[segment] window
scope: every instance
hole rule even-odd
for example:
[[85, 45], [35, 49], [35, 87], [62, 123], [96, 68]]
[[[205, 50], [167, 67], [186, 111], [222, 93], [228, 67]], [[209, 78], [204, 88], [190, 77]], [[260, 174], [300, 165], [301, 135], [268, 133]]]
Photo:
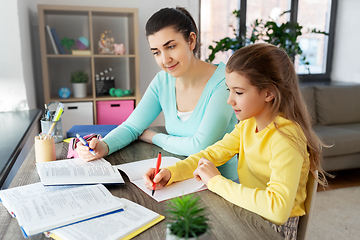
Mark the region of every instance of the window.
[[[267, 21], [271, 19], [280, 24], [287, 21], [296, 22], [303, 26], [302, 35], [297, 39], [303, 52], [301, 57], [305, 56], [310, 65], [306, 65], [299, 60], [301, 56], [297, 56], [294, 62], [295, 68], [302, 81], [330, 81], [331, 64], [336, 13], [337, 0], [266, 0], [225, 0], [221, 1], [213, 0], [200, 0], [200, 27], [202, 47], [201, 50], [203, 60], [207, 59], [212, 50], [207, 49], [211, 45], [215, 45], [213, 41], [217, 41], [225, 37], [235, 38], [235, 33], [237, 36], [249, 34], [252, 25], [256, 19], [261, 19]], [[217, 63], [221, 61], [226, 62], [232, 53], [232, 50], [222, 53], [218, 52], [213, 62]], [[309, 29], [315, 29], [327, 32], [328, 36], [323, 34], [309, 33]], [[235, 10], [239, 10], [240, 14], [239, 19], [231, 13]], [[285, 11], [289, 11], [291, 13], [278, 16]]]

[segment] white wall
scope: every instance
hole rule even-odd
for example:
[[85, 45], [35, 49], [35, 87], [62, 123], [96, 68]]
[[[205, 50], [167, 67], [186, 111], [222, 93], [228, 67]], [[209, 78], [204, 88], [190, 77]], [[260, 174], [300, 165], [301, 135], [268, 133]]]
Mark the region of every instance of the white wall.
[[[43, 107], [39, 104], [43, 97], [42, 93], [41, 66], [38, 31], [37, 6], [39, 4], [89, 6], [139, 8], [139, 25], [140, 75], [140, 90], [142, 95], [152, 79], [160, 69], [156, 64], [150, 51], [146, 37], [144, 28], [146, 22], [151, 15], [158, 10], [164, 7], [171, 7], [182, 6], [188, 9], [198, 23], [199, 16], [199, 0], [102, 0], [13, 0], [1, 0], [0, 5], [0, 31], [2, 35], [0, 42], [0, 111], [5, 111], [9, 109], [4, 107], [10, 103], [2, 104], [5, 98], [12, 99], [11, 104], [16, 106], [19, 101], [24, 101], [24, 108], [31, 107], [29, 108]], [[164, 125], [163, 118], [159, 117], [152, 125]], [[9, 96], [4, 98], [3, 91]], [[9, 33], [6, 38], [3, 33]], [[34, 96], [35, 92], [40, 100]]]
[[[30, 105], [34, 108], [34, 97], [27, 98], [27, 94], [34, 95], [33, 91], [34, 87], [32, 73], [29, 73], [29, 64], [32, 64], [25, 55], [29, 56], [28, 51], [23, 52], [23, 48], [30, 45], [20, 41], [21, 37], [30, 38], [24, 35], [29, 32], [20, 33], [20, 22], [17, 1], [6, 0], [2, 0], [0, 8], [0, 63], [0, 111], [7, 111], [19, 109], [28, 109]], [[30, 78], [24, 77], [25, 72], [29, 74]], [[24, 64], [23, 60], [27, 59], [27, 63]], [[26, 87], [29, 87], [29, 92], [26, 91]]]
[[360, 37], [359, 25], [360, 21], [360, 14], [358, 13], [360, 9], [360, 0], [338, 0], [338, 10], [337, 15], [335, 43], [334, 53], [334, 57], [332, 65], [332, 72], [331, 77], [332, 81], [347, 82], [355, 82], [360, 83], [360, 45], [359, 41]]

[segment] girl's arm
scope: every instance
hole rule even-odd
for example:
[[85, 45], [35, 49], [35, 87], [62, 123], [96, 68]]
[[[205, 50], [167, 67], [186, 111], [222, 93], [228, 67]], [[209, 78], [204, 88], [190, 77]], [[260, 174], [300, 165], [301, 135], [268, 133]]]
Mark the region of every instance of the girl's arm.
[[239, 152], [239, 128], [239, 123], [231, 133], [225, 135], [223, 139], [196, 154], [190, 155], [189, 157], [182, 161], [177, 162], [176, 164], [172, 166], [167, 168], [171, 173], [171, 177], [167, 185], [171, 184], [173, 182], [181, 181], [190, 178], [194, 177], [193, 172], [198, 167], [198, 163], [201, 158], [205, 158], [215, 164], [215, 166], [219, 166], [225, 163], [229, 160], [235, 155]]
[[217, 141], [223, 137], [229, 127], [233, 128], [237, 121], [231, 106], [227, 104], [228, 93], [223, 81], [222, 81], [216, 88], [211, 96], [198, 129], [192, 136], [186, 137], [179, 137], [160, 133], [155, 135], [152, 139], [152, 142], [167, 151], [184, 156], [188, 156], [196, 153], [215, 143]]
[[[274, 140], [271, 146], [271, 159], [269, 165], [271, 172], [270, 178], [265, 189], [261, 189], [256, 187], [248, 187], [240, 183], [242, 179], [250, 176], [239, 175], [240, 184], [235, 183], [221, 176], [216, 176], [210, 179], [207, 186], [212, 191], [223, 197], [227, 200], [239, 206], [256, 213], [268, 220], [276, 224], [281, 225], [286, 222], [290, 215], [294, 206], [301, 203], [294, 202], [299, 187], [305, 189], [306, 179], [302, 179], [300, 184], [300, 179], [307, 176], [308, 168], [304, 162], [304, 158], [300, 152], [288, 141], [284, 141], [282, 136], [277, 136], [278, 138]], [[300, 208], [298, 205], [298, 211], [302, 211]], [[248, 171], [252, 171], [250, 168]]]
[[152, 82], [146, 91], [141, 100], [127, 120], [113, 130], [103, 139], [107, 144], [109, 148], [109, 154], [121, 149], [137, 139], [142, 133], [156, 118], [162, 110], [159, 102], [158, 93]]

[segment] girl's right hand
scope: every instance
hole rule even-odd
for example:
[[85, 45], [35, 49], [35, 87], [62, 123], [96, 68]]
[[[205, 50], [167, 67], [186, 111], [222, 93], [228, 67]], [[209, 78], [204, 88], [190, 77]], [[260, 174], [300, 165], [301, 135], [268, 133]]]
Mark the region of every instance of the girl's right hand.
[[76, 151], [81, 159], [82, 159], [86, 161], [90, 161], [98, 159], [108, 155], [108, 148], [107, 143], [96, 138], [94, 138], [88, 143], [91, 149], [92, 148], [95, 152], [95, 156], [90, 153], [89, 148], [85, 146], [80, 142], [77, 143], [77, 146]]
[[154, 179], [155, 169], [156, 168], [149, 168], [143, 176], [144, 182], [146, 187], [151, 190], [153, 189], [153, 182], [157, 183], [156, 184], [156, 186], [155, 190], [160, 189], [166, 185], [170, 179], [171, 175], [171, 172], [167, 169], [161, 169], [155, 177]]

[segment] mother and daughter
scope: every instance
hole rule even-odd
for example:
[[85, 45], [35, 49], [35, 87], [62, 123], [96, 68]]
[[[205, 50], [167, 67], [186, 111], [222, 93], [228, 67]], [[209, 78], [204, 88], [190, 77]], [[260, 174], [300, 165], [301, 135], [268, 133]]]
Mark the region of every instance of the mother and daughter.
[[[296, 239], [299, 217], [305, 214], [306, 186], [309, 170], [320, 184], [326, 185], [326, 179], [320, 163], [322, 143], [311, 128], [310, 118], [299, 88], [297, 75], [287, 53], [275, 46], [263, 43], [248, 45], [235, 52], [230, 58], [225, 67], [222, 63], [215, 66], [202, 61], [195, 55], [199, 46], [197, 29], [191, 15], [183, 8], [164, 8], [154, 14], [146, 24], [146, 33], [150, 47], [157, 63], [162, 69], [150, 84], [141, 101], [127, 121], [111, 132], [102, 140], [93, 139], [89, 146], [96, 151], [96, 157], [92, 156], [86, 147], [79, 143], [77, 151], [82, 159], [91, 160], [110, 154], [137, 139], [155, 144], [170, 152], [188, 156], [185, 160], [181, 161], [170, 167], [164, 168], [155, 176], [155, 169], [151, 168], [143, 176], [145, 183], [150, 190], [156, 182], [157, 189], [193, 177], [207, 185], [208, 189], [236, 205], [258, 214], [270, 222], [273, 227], [287, 239]], [[157, 133], [146, 129], [162, 110], [164, 112], [167, 134]]]

